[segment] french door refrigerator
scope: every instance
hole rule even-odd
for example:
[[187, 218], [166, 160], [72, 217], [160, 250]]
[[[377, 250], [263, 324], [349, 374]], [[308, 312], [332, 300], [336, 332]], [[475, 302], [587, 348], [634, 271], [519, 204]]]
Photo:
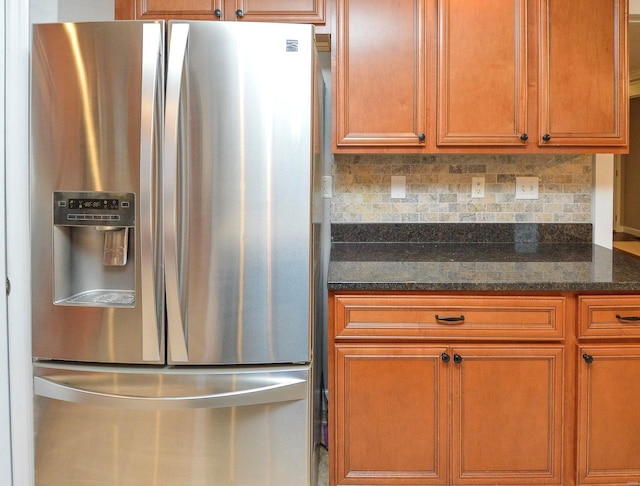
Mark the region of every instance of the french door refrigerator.
[[311, 25], [226, 22], [120, 22], [35, 24], [32, 41], [31, 149], [32, 321], [35, 410], [35, 473], [37, 485], [257, 485], [300, 486], [314, 483], [319, 400], [319, 333], [322, 316], [321, 227], [322, 84]]

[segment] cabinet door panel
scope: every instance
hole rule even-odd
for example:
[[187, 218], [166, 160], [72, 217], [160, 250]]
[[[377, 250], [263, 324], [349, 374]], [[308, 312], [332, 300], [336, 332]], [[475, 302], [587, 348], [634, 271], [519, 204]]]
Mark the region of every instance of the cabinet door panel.
[[538, 140], [541, 145], [557, 146], [568, 145], [627, 145], [628, 87], [626, 36], [626, 17], [627, 3], [623, 0], [540, 0], [540, 39], [539, 124], [540, 136], [549, 135], [549, 141]]
[[336, 448], [331, 457], [336, 472], [337, 484], [446, 484], [446, 425], [446, 364], [440, 359], [445, 347], [405, 346], [361, 346], [337, 345], [335, 355], [335, 414]]
[[453, 370], [453, 416], [452, 470], [453, 484], [518, 484], [525, 485], [546, 484], [561, 484], [562, 464], [563, 348], [559, 346], [506, 346], [460, 347], [453, 348], [453, 356], [459, 355], [462, 361], [451, 363]]
[[214, 14], [215, 10], [222, 8], [222, 0], [182, 0], [178, 1], [172, 0], [148, 0], [144, 1], [136, 1], [135, 11], [136, 19], [196, 19], [219, 20], [220, 17]]
[[426, 116], [425, 111], [425, 0], [413, 0], [402, 2], [394, 2], [387, 0], [337, 0], [337, 47], [334, 83], [336, 146], [396, 145], [423, 146], [420, 135], [425, 133]]
[[439, 60], [437, 144], [442, 145], [469, 144], [524, 145], [520, 135], [526, 134], [527, 72], [527, 61], [526, 0], [440, 0], [438, 13], [440, 30]]
[[243, 11], [242, 20], [247, 21], [282, 22], [317, 23], [324, 23], [325, 19], [325, 0], [237, 0], [234, 2], [227, 0], [229, 4], [235, 4], [235, 9], [225, 18], [235, 18], [235, 10]]
[[580, 356], [586, 354], [592, 358], [591, 363], [580, 358], [579, 373], [578, 417], [578, 484], [640, 484], [640, 414], [637, 407], [640, 402], [640, 346], [630, 346], [600, 347], [594, 346], [580, 348]]

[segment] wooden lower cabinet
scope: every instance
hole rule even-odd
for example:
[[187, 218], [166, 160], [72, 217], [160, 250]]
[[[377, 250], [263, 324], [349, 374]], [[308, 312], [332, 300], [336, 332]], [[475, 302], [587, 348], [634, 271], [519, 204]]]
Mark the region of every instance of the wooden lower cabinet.
[[613, 294], [541, 293], [533, 295], [485, 293], [333, 292], [329, 298], [329, 418], [331, 426], [329, 449], [330, 485], [416, 485], [605, 486], [640, 485], [640, 294]]
[[335, 418], [333, 422], [337, 484], [380, 484], [391, 485], [446, 484], [447, 470], [447, 366], [440, 357], [446, 350], [444, 346], [382, 345], [338, 345], [335, 350]]
[[578, 485], [640, 485], [640, 345], [606, 344], [580, 347], [578, 393]]
[[499, 345], [453, 346], [452, 379], [452, 407], [451, 482], [446, 484], [477, 485], [486, 484], [539, 485], [562, 484], [562, 478], [564, 379], [564, 351], [562, 345], [523, 345]]
[[564, 350], [560, 345], [498, 345], [458, 346], [395, 344], [366, 345], [338, 344], [335, 348], [335, 437], [336, 485], [436, 485], [459, 484], [463, 485], [502, 484], [516, 485], [561, 484], [562, 462], [562, 429]]

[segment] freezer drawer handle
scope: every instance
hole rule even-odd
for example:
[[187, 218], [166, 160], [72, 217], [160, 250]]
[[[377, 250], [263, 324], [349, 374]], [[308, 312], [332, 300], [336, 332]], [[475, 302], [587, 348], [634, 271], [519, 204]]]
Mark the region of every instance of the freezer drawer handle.
[[194, 396], [149, 397], [130, 395], [119, 395], [95, 391], [71, 386], [42, 377], [34, 377], [34, 391], [36, 395], [61, 401], [115, 408], [133, 409], [174, 410], [209, 408], [225, 408], [239, 406], [257, 405], [307, 399], [307, 382], [302, 379], [289, 378], [275, 383], [271, 381], [266, 385], [244, 390]]

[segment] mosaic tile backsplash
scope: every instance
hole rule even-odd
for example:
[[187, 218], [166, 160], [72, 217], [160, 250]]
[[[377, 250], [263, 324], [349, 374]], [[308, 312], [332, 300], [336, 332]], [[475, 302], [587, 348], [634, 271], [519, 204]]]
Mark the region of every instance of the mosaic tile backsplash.
[[[401, 155], [341, 155], [335, 155], [332, 168], [333, 184], [333, 197], [331, 203], [331, 222], [347, 222], [382, 223], [387, 222], [471, 223], [475, 222], [526, 223], [591, 223], [593, 155]], [[539, 198], [535, 200], [515, 200], [516, 176], [539, 176]], [[402, 199], [391, 199], [390, 188], [391, 176], [406, 176], [406, 197]], [[471, 198], [472, 177], [485, 177], [485, 198]]]

